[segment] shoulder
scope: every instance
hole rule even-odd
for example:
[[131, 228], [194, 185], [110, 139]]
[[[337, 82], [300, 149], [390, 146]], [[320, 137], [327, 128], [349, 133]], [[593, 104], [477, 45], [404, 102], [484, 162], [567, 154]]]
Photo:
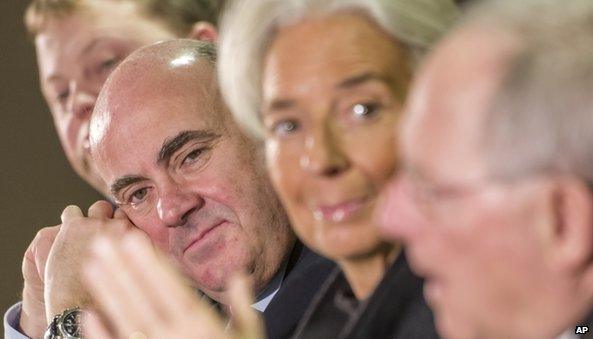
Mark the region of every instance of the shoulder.
[[330, 275], [336, 266], [333, 262], [315, 253], [303, 245], [300, 248], [290, 270], [287, 274], [282, 284], [280, 289], [266, 309], [264, 316], [266, 323], [266, 329], [269, 339], [282, 338], [287, 338], [293, 333], [299, 321], [303, 316], [306, 310], [312, 302], [313, 298]]

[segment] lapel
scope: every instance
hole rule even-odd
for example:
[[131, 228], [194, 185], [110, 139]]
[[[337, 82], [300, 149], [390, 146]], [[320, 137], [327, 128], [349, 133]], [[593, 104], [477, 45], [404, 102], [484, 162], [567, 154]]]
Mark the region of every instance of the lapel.
[[297, 241], [291, 253], [284, 280], [279, 290], [264, 312], [266, 330], [268, 339], [288, 338], [294, 331], [299, 321], [316, 293], [326, 279], [335, 267], [335, 264], [329, 260], [322, 257], [313, 252], [301, 243]]

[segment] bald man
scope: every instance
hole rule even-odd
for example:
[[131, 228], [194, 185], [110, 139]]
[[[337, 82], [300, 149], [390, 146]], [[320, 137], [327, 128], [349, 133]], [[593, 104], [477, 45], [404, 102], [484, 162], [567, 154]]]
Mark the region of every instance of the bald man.
[[[135, 52], [114, 71], [99, 95], [90, 127], [91, 152], [99, 174], [109, 187], [110, 196], [120, 208], [115, 212], [107, 202], [99, 202], [91, 206], [86, 218], [78, 207], [68, 206], [62, 214], [63, 222], [54, 244], [75, 244], [78, 249], [86, 248], [94, 232], [119, 237], [135, 226], [144, 231], [158, 248], [168, 255], [193, 286], [224, 306], [228, 301], [226, 282], [237, 271], [245, 272], [252, 281], [256, 300], [252, 307], [264, 313], [269, 337], [281, 338], [289, 335], [318, 287], [333, 268], [333, 264], [314, 254], [297, 242], [287, 218], [269, 182], [258, 146], [239, 129], [219, 95], [215, 73], [216, 50], [212, 44], [188, 40], [178, 40], [154, 45]], [[61, 315], [75, 307], [90, 305], [87, 292], [81, 287], [78, 275], [87, 253], [83, 250], [75, 257], [65, 250], [50, 254], [46, 268], [47, 314]], [[64, 270], [64, 262], [70, 262], [71, 270]]]
[[92, 155], [97, 164], [98, 172], [108, 185], [111, 197], [134, 224], [148, 234], [156, 245], [174, 258], [186, 275], [192, 279], [198, 288], [219, 302], [226, 303], [225, 284], [228, 275], [245, 268], [254, 280], [256, 292], [263, 291], [287, 258], [295, 239], [287, 219], [269, 183], [256, 145], [239, 130], [218, 94], [214, 69], [215, 51], [211, 45], [200, 45], [184, 41], [147, 48], [131, 56], [108, 80], [98, 100], [90, 131]]

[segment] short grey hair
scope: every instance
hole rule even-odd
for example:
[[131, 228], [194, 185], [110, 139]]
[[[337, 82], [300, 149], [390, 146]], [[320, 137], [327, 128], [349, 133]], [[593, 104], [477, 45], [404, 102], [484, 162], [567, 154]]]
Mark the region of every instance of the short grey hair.
[[[494, 0], [492, 4], [476, 10], [474, 19], [478, 22], [489, 24], [516, 39], [517, 47], [506, 62], [506, 73], [494, 98], [483, 126], [483, 152], [490, 174], [501, 179], [511, 179], [534, 174], [565, 174], [574, 175], [593, 184], [593, 3], [589, 0], [574, 0], [563, 2], [555, 0]], [[489, 18], [485, 22], [480, 18]]]
[[420, 59], [433, 44], [454, 22], [458, 14], [458, 9], [453, 0], [256, 0], [237, 0], [230, 3], [222, 16], [218, 75], [222, 92], [225, 99], [239, 124], [254, 136], [261, 137], [263, 129], [259, 115], [261, 100], [261, 88], [263, 60], [270, 44], [279, 27], [295, 23], [310, 15], [325, 14], [344, 11], [357, 11], [371, 19], [389, 34], [408, 48], [416, 60]]

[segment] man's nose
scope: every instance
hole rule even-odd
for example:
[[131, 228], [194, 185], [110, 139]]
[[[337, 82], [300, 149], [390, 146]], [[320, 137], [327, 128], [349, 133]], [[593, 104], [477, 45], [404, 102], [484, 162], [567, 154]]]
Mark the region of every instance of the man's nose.
[[336, 132], [331, 130], [331, 126], [327, 123], [322, 126], [319, 126], [308, 135], [305, 140], [305, 149], [299, 160], [301, 168], [315, 175], [331, 177], [337, 176], [349, 168], [349, 160], [340, 147], [340, 142]]
[[158, 215], [162, 222], [168, 227], [173, 227], [182, 226], [186, 224], [188, 216], [193, 212], [200, 209], [204, 204], [204, 200], [197, 194], [183, 190], [179, 185], [175, 184], [168, 187], [160, 192], [157, 204], [157, 209]]
[[83, 88], [77, 81], [72, 81], [69, 86], [70, 86], [70, 95], [69, 100], [67, 104], [67, 108], [69, 112], [79, 119], [84, 120], [88, 120], [93, 110], [94, 106], [97, 96], [94, 92]]
[[383, 237], [389, 240], [394, 240], [406, 242], [413, 240], [419, 233], [426, 224], [426, 218], [419, 211], [411, 194], [411, 188], [406, 180], [397, 174], [387, 185], [383, 192], [376, 216], [377, 224]]

